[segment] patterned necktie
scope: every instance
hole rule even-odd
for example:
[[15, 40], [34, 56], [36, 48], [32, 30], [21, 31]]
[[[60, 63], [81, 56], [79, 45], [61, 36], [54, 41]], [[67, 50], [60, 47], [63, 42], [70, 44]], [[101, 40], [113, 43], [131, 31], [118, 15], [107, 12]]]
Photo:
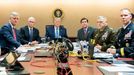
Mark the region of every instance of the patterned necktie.
[[13, 37], [15, 41], [16, 39], [16, 33], [15, 28], [12, 29], [13, 33]]
[[85, 36], [87, 32], [86, 28], [85, 27], [84, 32]]
[[33, 36], [33, 29], [31, 27], [29, 33], [30, 36], [29, 41], [32, 42]]

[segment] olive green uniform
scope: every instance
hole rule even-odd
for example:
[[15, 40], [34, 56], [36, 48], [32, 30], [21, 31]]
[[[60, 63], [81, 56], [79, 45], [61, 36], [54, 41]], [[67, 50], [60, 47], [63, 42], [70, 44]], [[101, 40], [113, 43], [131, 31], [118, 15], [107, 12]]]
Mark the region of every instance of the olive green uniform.
[[93, 36], [93, 39], [91, 41], [92, 44], [97, 45], [98, 44], [102, 46], [101, 52], [102, 51], [106, 51], [107, 49], [108, 48], [112, 45], [114, 41], [113, 38], [113, 30], [111, 29], [107, 26], [106, 26], [103, 31], [101, 31], [98, 29], [96, 30]]

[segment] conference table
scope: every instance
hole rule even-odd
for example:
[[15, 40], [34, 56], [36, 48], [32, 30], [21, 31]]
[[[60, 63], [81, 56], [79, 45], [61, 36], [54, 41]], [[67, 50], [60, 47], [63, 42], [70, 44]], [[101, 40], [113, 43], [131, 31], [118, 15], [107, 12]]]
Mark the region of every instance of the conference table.
[[[32, 58], [30, 62], [21, 62], [21, 63], [25, 69], [27, 71], [31, 74], [29, 75], [39, 75], [36, 73], [40, 73], [44, 72], [44, 73], [40, 75], [57, 75], [57, 68], [56, 63], [57, 59], [56, 61], [53, 57], [44, 57], [38, 58], [37, 56], [37, 58], [32, 55], [34, 54], [30, 54], [28, 55], [32, 56]], [[69, 59], [69, 65], [72, 71], [73, 75], [103, 75], [101, 71], [99, 71], [99, 68], [98, 70], [97, 66], [104, 65], [109, 65], [105, 63], [99, 63], [95, 61], [90, 61], [92, 62], [88, 61], [85, 61], [81, 59], [80, 59], [77, 57], [70, 56], [68, 59]]]
[[[27, 62], [25, 61], [20, 62], [26, 71], [29, 72], [30, 75], [57, 75], [57, 61], [53, 56], [51, 57], [35, 57], [34, 55], [36, 51], [34, 52], [30, 52], [26, 55], [31, 57], [31, 60]], [[98, 66], [111, 66], [111, 65], [104, 62], [99, 62], [95, 60], [87, 60], [87, 61], [77, 57], [78, 56], [74, 56], [70, 55], [68, 58], [68, 60], [69, 66], [73, 75], [103, 75], [103, 74], [98, 68]], [[121, 59], [119, 57], [119, 60], [125, 60], [123, 59], [125, 58]], [[128, 60], [128, 59], [124, 59], [126, 60]]]

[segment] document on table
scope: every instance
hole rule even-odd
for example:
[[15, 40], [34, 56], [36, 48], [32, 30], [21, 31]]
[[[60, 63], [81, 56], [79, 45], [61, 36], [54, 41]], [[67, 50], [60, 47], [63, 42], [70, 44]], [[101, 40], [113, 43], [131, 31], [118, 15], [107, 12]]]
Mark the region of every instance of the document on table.
[[134, 72], [120, 72], [116, 75], [134, 75]]
[[116, 75], [118, 71], [119, 72], [134, 72], [134, 69], [132, 68], [119, 66], [98, 66], [98, 67], [104, 74], [105, 75]]
[[0, 75], [7, 75], [5, 67], [0, 67]]
[[113, 55], [109, 53], [101, 52], [99, 53], [94, 53], [93, 56], [95, 58], [113, 58]]
[[129, 67], [134, 67], [134, 65], [132, 65], [120, 60], [113, 61], [113, 64], [111, 65], [116, 66]]
[[16, 50], [20, 53], [21, 53], [34, 52], [36, 49], [36, 47], [20, 47]]

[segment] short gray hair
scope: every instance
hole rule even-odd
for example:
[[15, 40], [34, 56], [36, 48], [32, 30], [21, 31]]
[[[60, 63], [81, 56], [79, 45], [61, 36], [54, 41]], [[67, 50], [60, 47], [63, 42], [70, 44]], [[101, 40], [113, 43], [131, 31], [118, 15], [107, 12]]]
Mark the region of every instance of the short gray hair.
[[11, 12], [10, 17], [10, 18], [15, 16], [19, 16], [20, 15], [16, 12]]
[[107, 18], [104, 16], [98, 16], [97, 19], [103, 21], [107, 21]]
[[35, 18], [31, 16], [31, 17], [28, 18], [28, 21], [33, 20], [37, 20]]

